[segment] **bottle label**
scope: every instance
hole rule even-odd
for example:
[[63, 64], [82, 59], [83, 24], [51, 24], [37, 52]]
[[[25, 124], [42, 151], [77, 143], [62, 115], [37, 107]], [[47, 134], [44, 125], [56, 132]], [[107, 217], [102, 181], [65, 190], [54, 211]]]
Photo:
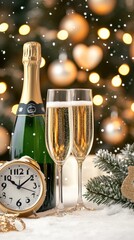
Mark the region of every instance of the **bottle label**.
[[40, 104], [35, 103], [34, 101], [30, 101], [30, 102], [26, 104], [22, 103], [20, 103], [18, 108], [17, 115], [27, 115], [31, 116], [40, 115], [44, 115], [45, 113], [44, 105], [42, 103]]

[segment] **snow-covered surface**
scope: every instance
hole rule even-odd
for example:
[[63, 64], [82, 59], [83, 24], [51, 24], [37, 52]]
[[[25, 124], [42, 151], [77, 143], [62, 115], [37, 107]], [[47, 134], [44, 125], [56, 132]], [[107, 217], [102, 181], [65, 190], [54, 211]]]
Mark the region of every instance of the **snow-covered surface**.
[[[44, 217], [45, 213], [40, 214], [40, 218], [34, 219], [28, 219], [24, 218], [24, 222], [26, 223], [26, 229], [21, 232], [16, 232], [0, 233], [0, 240], [59, 240], [134, 240], [134, 211], [128, 209], [124, 209], [119, 205], [109, 207], [101, 206], [99, 207], [90, 203], [87, 203], [84, 198], [85, 205], [89, 208], [94, 207], [94, 211], [88, 210], [78, 211], [68, 214], [63, 217], [49, 216], [45, 216]], [[72, 157], [70, 157], [65, 164], [64, 169], [63, 184], [64, 182], [64, 200], [65, 206], [74, 206], [76, 202], [77, 198], [77, 165], [75, 159]], [[94, 156], [90, 156], [83, 162], [83, 194], [85, 190], [84, 186], [89, 178], [102, 174], [98, 169], [94, 168], [93, 162], [92, 160]]]
[[75, 212], [62, 217], [46, 216], [48, 217], [41, 217], [37, 219], [24, 219], [26, 225], [26, 229], [21, 232], [16, 232], [0, 233], [0, 239], [3, 240], [25, 240], [23, 239], [30, 240], [41, 240], [45, 239], [54, 240], [75, 240], [73, 239], [82, 240], [134, 240], [134, 212], [127, 209], [123, 209], [119, 206], [113, 206], [111, 207], [105, 207], [105, 208], [92, 211], [87, 210], [83, 210], [79, 212]]

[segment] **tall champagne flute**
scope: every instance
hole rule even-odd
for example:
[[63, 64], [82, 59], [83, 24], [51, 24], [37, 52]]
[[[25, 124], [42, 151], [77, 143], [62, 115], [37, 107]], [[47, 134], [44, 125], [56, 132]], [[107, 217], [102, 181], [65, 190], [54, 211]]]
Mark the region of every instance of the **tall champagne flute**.
[[75, 209], [80, 209], [84, 208], [84, 206], [82, 198], [82, 166], [83, 162], [87, 156], [90, 152], [93, 143], [94, 131], [94, 124], [93, 109], [92, 94], [92, 90], [90, 89], [71, 89], [71, 95], [73, 115], [73, 151], [72, 149], [73, 154], [77, 161], [78, 165], [78, 196], [77, 203]]
[[57, 206], [57, 215], [61, 216], [65, 213], [63, 201], [62, 180], [62, 171], [65, 161], [68, 157], [69, 156], [72, 149], [73, 136], [71, 135], [73, 134], [72, 127], [72, 108], [70, 102], [70, 91], [66, 89], [50, 89], [47, 91], [46, 110], [46, 137], [45, 135], [47, 149], [51, 157], [57, 166], [59, 181], [59, 202]]

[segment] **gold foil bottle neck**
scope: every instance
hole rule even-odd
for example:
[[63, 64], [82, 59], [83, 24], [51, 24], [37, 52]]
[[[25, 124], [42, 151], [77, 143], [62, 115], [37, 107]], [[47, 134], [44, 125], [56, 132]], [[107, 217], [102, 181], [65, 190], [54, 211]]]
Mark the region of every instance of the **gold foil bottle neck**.
[[23, 56], [22, 61], [23, 63], [26, 62], [32, 61], [40, 63], [41, 61], [41, 45], [37, 42], [28, 42], [24, 44], [23, 47]]

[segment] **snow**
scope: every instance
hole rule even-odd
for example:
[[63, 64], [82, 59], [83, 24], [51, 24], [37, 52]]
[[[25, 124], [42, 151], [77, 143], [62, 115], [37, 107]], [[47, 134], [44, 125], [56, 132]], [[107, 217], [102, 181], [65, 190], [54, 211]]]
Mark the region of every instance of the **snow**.
[[12, 240], [16, 239], [19, 240], [25, 240], [23, 239], [30, 240], [46, 239], [53, 240], [75, 240], [73, 239], [82, 240], [98, 240], [96, 239], [103, 240], [133, 240], [134, 229], [133, 224], [134, 214], [133, 210], [123, 209], [119, 206], [113, 206], [111, 207], [105, 207], [101, 209], [93, 210], [94, 211], [87, 210], [77, 211], [66, 215], [62, 217], [49, 216], [45, 217], [41, 217], [37, 219], [24, 219], [26, 225], [26, 229], [21, 232], [16, 232], [0, 233], [0, 239], [5, 240], [9, 239]]

